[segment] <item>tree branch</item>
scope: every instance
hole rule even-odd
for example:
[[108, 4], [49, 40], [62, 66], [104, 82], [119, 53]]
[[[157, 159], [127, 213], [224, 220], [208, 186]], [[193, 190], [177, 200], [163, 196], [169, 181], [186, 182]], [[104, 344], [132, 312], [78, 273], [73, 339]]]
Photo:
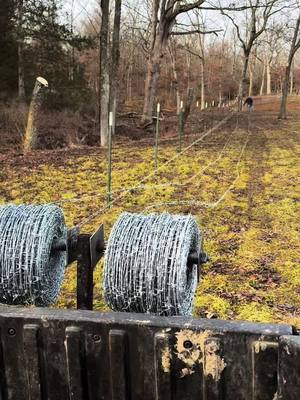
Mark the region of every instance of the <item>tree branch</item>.
[[171, 35], [174, 36], [179, 36], [195, 34], [216, 34], [214, 35], [218, 36], [218, 32], [222, 32], [223, 31], [222, 29], [216, 30], [207, 31], [203, 31], [199, 29], [194, 29], [196, 30], [186, 31], [175, 31], [171, 32]]

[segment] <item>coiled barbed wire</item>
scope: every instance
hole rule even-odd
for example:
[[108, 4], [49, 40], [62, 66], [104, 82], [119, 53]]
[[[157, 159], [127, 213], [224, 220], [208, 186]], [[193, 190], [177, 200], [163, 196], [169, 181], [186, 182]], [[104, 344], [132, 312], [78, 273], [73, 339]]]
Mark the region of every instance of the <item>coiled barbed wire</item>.
[[47, 306], [55, 302], [59, 292], [67, 262], [67, 251], [51, 251], [54, 240], [67, 239], [67, 231], [63, 214], [60, 208], [54, 205], [26, 206], [7, 205], [0, 207], [0, 302], [8, 304], [33, 304], [39, 306]]
[[188, 268], [188, 255], [193, 252], [198, 251], [201, 234], [196, 222], [192, 216], [171, 215], [166, 213], [145, 215], [139, 214], [123, 213], [113, 227], [107, 245], [104, 264], [104, 292], [106, 301], [112, 310], [117, 311], [148, 313], [159, 315], [190, 315], [192, 311], [192, 305], [197, 283], [197, 265]]

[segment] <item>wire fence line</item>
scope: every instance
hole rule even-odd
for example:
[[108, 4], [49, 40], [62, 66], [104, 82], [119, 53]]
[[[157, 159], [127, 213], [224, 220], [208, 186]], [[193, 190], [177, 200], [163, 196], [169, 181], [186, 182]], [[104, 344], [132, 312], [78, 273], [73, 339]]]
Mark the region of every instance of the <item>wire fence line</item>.
[[[222, 194], [217, 201], [213, 202], [205, 202], [189, 200], [181, 200], [170, 202], [154, 203], [146, 207], [142, 212], [149, 212], [151, 209], [163, 207], [167, 207], [180, 205], [184, 205], [195, 206], [205, 208], [216, 208], [226, 197], [229, 193], [235, 186], [240, 177], [241, 172], [240, 171], [240, 166], [241, 162], [249, 141], [249, 137], [251, 132], [251, 127], [250, 114], [248, 114], [247, 123], [247, 135], [244, 143], [242, 147], [237, 161], [236, 168], [237, 173], [236, 177], [229, 187]], [[237, 121], [235, 131], [238, 129], [238, 123], [239, 119], [237, 114]]]
[[[160, 184], [155, 184], [155, 188], [178, 187], [183, 187], [204, 174], [206, 170], [210, 168], [211, 166], [215, 164], [221, 159], [228, 148], [232, 137], [232, 133], [235, 133], [237, 130], [237, 124], [234, 131], [229, 133], [228, 138], [224, 145], [218, 154], [219, 155], [210, 162], [203, 168], [198, 172], [193, 175], [184, 182], [172, 182]], [[101, 198], [106, 198], [106, 193], [94, 193], [74, 199], [68, 199], [55, 202], [55, 204], [75, 203], [80, 202], [84, 200], [91, 199], [96, 197]], [[154, 188], [154, 185], [142, 185], [137, 188], [134, 186], [128, 188], [120, 189], [113, 191], [112, 190], [112, 194], [119, 194], [128, 191], [150, 190]]]
[[168, 207], [181, 205], [194, 206], [205, 208], [214, 208], [218, 207], [220, 203], [224, 200], [229, 193], [235, 186], [240, 177], [241, 173], [240, 166], [241, 162], [249, 141], [249, 134], [248, 132], [246, 140], [242, 148], [237, 162], [236, 167], [237, 174], [234, 180], [231, 184], [223, 193], [219, 198], [219, 199], [213, 202], [206, 202], [190, 200], [180, 200], [176, 201], [168, 202], [155, 203], [151, 204], [144, 209], [143, 212], [148, 212], [156, 208], [164, 207]]
[[[101, 215], [117, 202], [133, 191], [136, 190], [153, 189], [153, 185], [144, 185], [145, 182], [157, 174], [161, 169], [170, 164], [184, 154], [194, 146], [204, 140], [209, 135], [214, 132], [223, 125], [237, 113], [231, 112], [215, 125], [209, 129], [180, 152], [159, 166], [136, 184], [135, 186], [128, 188], [122, 189], [119, 191], [115, 191], [114, 194], [120, 194], [116, 198], [112, 200], [110, 205], [105, 206], [88, 217], [83, 219], [80, 223], [75, 226], [81, 227], [91, 221], [98, 216]], [[155, 187], [159, 187], [178, 186], [178, 187], [185, 186], [198, 177], [204, 174], [207, 169], [219, 161], [228, 147], [231, 138], [232, 132], [230, 132], [228, 139], [216, 158], [197, 173], [192, 176], [185, 182], [173, 182], [159, 185], [155, 185]], [[67, 199], [59, 201], [48, 202], [47, 204], [58, 205], [77, 202], [85, 200], [89, 198], [95, 198], [97, 194], [93, 194], [89, 196], [83, 196], [79, 199]], [[238, 129], [238, 118], [237, 122], [233, 132]], [[105, 194], [98, 194], [98, 198], [107, 195]]]
[[158, 168], [150, 173], [139, 182], [132, 188], [127, 189], [123, 192], [117, 197], [112, 200], [109, 204], [103, 207], [99, 210], [95, 212], [88, 217], [84, 218], [77, 226], [79, 228], [85, 225], [93, 220], [97, 217], [103, 214], [113, 206], [114, 206], [116, 202], [124, 198], [128, 194], [134, 190], [136, 190], [145, 182], [157, 174], [161, 169], [180, 157], [181, 155], [185, 153], [195, 145], [200, 142], [206, 137], [210, 134], [215, 131], [226, 123], [230, 119], [236, 114], [234, 112], [230, 112], [226, 117], [213, 127], [208, 130], [199, 138], [186, 147], [180, 152], [164, 163], [158, 166]]

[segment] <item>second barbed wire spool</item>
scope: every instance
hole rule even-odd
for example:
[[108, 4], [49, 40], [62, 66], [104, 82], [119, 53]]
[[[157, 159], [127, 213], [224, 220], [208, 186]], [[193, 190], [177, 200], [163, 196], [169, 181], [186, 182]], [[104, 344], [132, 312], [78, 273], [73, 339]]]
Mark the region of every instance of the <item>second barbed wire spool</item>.
[[8, 304], [18, 304], [22, 305], [31, 304], [39, 306], [47, 306], [54, 303], [59, 293], [67, 262], [67, 251], [53, 251], [52, 247], [55, 240], [67, 241], [67, 231], [62, 210], [58, 206], [50, 205], [12, 205], [0, 206], [0, 302]]
[[195, 219], [191, 216], [170, 215], [166, 213], [149, 215], [125, 213], [120, 216], [112, 230], [107, 245], [104, 264], [104, 291], [106, 301], [111, 309], [119, 311], [149, 313], [160, 315], [190, 315], [192, 311], [192, 306], [197, 284], [197, 265], [188, 268], [188, 258], [189, 254], [200, 251], [201, 234]]

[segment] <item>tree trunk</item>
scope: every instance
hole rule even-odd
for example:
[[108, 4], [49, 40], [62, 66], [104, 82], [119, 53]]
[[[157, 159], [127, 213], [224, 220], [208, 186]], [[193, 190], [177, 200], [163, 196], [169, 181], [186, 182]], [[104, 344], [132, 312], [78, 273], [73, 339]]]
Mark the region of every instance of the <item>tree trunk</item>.
[[249, 66], [249, 90], [248, 94], [249, 92], [249, 97], [253, 96], [252, 95], [253, 89], [253, 70], [251, 66]]
[[272, 93], [271, 82], [271, 66], [269, 61], [267, 64], [267, 70], [266, 68], [267, 76], [267, 95], [270, 95]]
[[285, 73], [285, 77], [282, 86], [282, 94], [280, 112], [278, 118], [281, 119], [286, 119], [287, 117], [287, 103], [289, 87], [290, 74], [291, 70], [291, 64], [289, 64], [286, 68]]
[[190, 113], [192, 104], [193, 104], [195, 97], [195, 92], [194, 88], [190, 88], [189, 87], [188, 92], [187, 100], [185, 108], [183, 115], [183, 125], [184, 127], [186, 123]]
[[180, 111], [180, 103], [181, 99], [180, 98], [180, 94], [179, 87], [177, 70], [176, 65], [176, 57], [175, 50], [173, 53], [173, 50], [170, 45], [169, 50], [169, 52], [172, 66], [173, 74], [173, 86], [175, 91], [176, 101], [176, 105], [177, 115], [179, 115]]
[[23, 15], [23, 0], [18, 0], [17, 10], [18, 16], [18, 26], [19, 30], [18, 37], [18, 94], [19, 100], [24, 101], [25, 101], [25, 86], [24, 69], [24, 65], [23, 46], [24, 48], [23, 39], [22, 29]]
[[186, 70], [187, 86], [187, 91], [189, 92], [190, 87], [191, 73], [191, 57], [190, 53], [187, 53], [186, 56]]
[[219, 89], [219, 96], [218, 107], [221, 108], [222, 104], [222, 100], [223, 98], [221, 89]]
[[132, 97], [132, 65], [130, 62], [130, 65], [128, 67], [127, 76], [126, 91], [126, 95], [128, 100], [131, 101]]
[[293, 93], [294, 87], [294, 60], [291, 67], [290, 80], [290, 95], [294, 94]]
[[160, 71], [161, 62], [173, 27], [178, 16], [199, 7], [205, 0], [197, 0], [190, 2], [183, 2], [176, 0], [152, 0], [151, 31], [150, 48], [150, 52], [148, 60], [147, 73], [145, 83], [145, 95], [142, 119], [142, 123], [152, 121], [152, 114]]
[[152, 117], [153, 109], [157, 87], [158, 81], [160, 75], [160, 71], [161, 61], [163, 57], [163, 46], [164, 48], [163, 40], [161, 35], [159, 35], [156, 40], [154, 48], [152, 53], [148, 61], [146, 81], [145, 84], [145, 95], [143, 113], [142, 119], [142, 123], [144, 123], [152, 121]]
[[44, 98], [45, 93], [45, 89], [48, 88], [48, 83], [43, 77], [38, 77], [36, 80], [35, 86], [33, 91], [31, 103], [29, 108], [28, 117], [27, 127], [26, 129], [25, 136], [23, 144], [24, 153], [28, 152], [28, 151], [36, 149], [38, 144], [38, 133], [37, 124], [39, 112]]
[[119, 88], [119, 83], [118, 74], [119, 70], [120, 50], [120, 33], [121, 11], [121, 6], [122, 0], [115, 0], [115, 7], [114, 26], [113, 31], [112, 54], [112, 62], [110, 82], [111, 82], [110, 93], [110, 109], [113, 113], [113, 122], [112, 133], [115, 134], [116, 117], [117, 99]]
[[146, 123], [152, 120], [152, 115], [157, 84], [160, 72], [160, 63], [163, 56], [162, 49], [162, 37], [160, 32], [158, 32], [159, 21], [158, 20], [158, 13], [160, 4], [160, 0], [153, 0], [152, 8], [151, 21], [150, 53], [148, 59], [147, 66], [147, 70], [145, 82], [144, 104], [143, 108], [142, 123]]
[[296, 53], [299, 50], [300, 46], [300, 37], [298, 37], [300, 29], [300, 12], [299, 14], [295, 28], [294, 34], [291, 45], [289, 54], [288, 61], [285, 73], [285, 76], [282, 89], [282, 95], [280, 111], [278, 118], [281, 119], [286, 119], [287, 117], [287, 102], [289, 86], [291, 73], [292, 64]]
[[18, 94], [19, 100], [24, 101], [25, 101], [25, 92], [24, 73], [24, 66], [23, 47], [23, 43], [19, 42], [18, 45]]
[[[71, 45], [70, 58], [69, 75], [69, 79], [72, 81], [74, 81], [75, 69], [75, 49], [74, 45]], [[74, 0], [72, 0], [71, 3], [71, 18], [70, 25], [71, 23], [70, 30], [71, 36], [73, 39], [74, 35]]]
[[108, 132], [109, 105], [109, 81], [108, 48], [108, 41], [109, 19], [109, 0], [101, 0], [102, 19], [101, 20], [100, 43], [100, 108], [101, 106], [100, 115], [100, 138], [102, 147], [107, 146]]
[[238, 111], [242, 111], [243, 105], [244, 88], [246, 80], [247, 73], [249, 61], [249, 55], [245, 55], [244, 57], [243, 68], [242, 76], [240, 81], [238, 95]]
[[200, 71], [200, 75], [201, 93], [201, 110], [204, 110], [205, 108], [205, 65], [203, 57], [201, 60]]
[[262, 78], [260, 92], [261, 97], [264, 93], [265, 81], [266, 68], [266, 64], [264, 60], [263, 69]]

